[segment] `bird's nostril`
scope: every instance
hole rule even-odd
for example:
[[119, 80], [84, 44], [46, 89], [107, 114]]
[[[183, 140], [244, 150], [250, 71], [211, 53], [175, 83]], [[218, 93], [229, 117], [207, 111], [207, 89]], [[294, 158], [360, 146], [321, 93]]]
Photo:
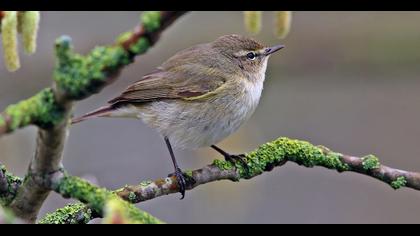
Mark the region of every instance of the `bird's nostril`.
[[271, 48], [268, 48], [265, 50], [267, 53], [271, 51]]

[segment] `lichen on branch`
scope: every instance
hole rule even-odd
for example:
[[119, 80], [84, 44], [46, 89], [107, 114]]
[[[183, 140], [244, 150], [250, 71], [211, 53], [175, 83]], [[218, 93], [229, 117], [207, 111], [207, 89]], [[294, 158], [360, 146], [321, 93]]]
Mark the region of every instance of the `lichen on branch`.
[[[71, 107], [68, 102], [81, 100], [101, 91], [107, 85], [113, 82], [117, 77], [121, 69], [125, 66], [133, 62], [135, 56], [145, 53], [158, 39], [162, 30], [185, 12], [144, 12], [141, 18], [143, 22], [133, 30], [125, 33], [118, 38], [117, 43], [107, 46], [98, 46], [86, 55], [81, 55], [73, 51], [70, 37], [66, 36], [62, 36], [56, 40], [55, 49], [56, 62], [53, 74], [54, 86], [50, 89], [45, 89], [37, 95], [31, 98], [21, 102], [16, 105], [9, 106], [0, 116], [0, 135], [11, 132], [29, 125], [37, 125], [41, 128], [53, 126], [63, 121]], [[46, 98], [47, 100], [43, 102], [41, 98]], [[39, 103], [46, 106], [39, 106]], [[51, 117], [47, 117], [49, 113]]]
[[323, 147], [315, 146], [306, 141], [296, 140], [282, 137], [273, 141], [263, 144], [255, 150], [245, 155], [245, 159], [247, 164], [247, 169], [239, 161], [234, 165], [230, 162], [220, 160], [216, 160], [213, 164], [223, 170], [228, 170], [234, 168], [237, 170], [240, 178], [248, 179], [261, 174], [266, 171], [270, 170], [274, 167], [282, 164], [286, 161], [291, 161], [303, 166], [307, 167], [322, 166], [330, 169], [334, 169], [340, 172], [350, 170], [350, 167], [345, 163], [340, 160], [341, 154], [330, 151]]
[[83, 56], [72, 51], [71, 40], [68, 36], [61, 36], [56, 42], [56, 57], [57, 59], [53, 77], [57, 87], [69, 100], [80, 100], [100, 91], [107, 82], [108, 78], [118, 71], [123, 66], [127, 65], [133, 61], [131, 59], [127, 51], [120, 46], [101, 47], [97, 47], [91, 51], [88, 55]]
[[5, 166], [0, 163], [0, 205], [3, 206], [8, 206], [14, 198], [16, 195], [18, 188], [21, 184], [22, 183], [22, 179], [18, 177], [7, 171]]
[[62, 208], [60, 208], [56, 211], [52, 213], [48, 214], [39, 221], [38, 224], [87, 224], [93, 217], [94, 212], [88, 207], [82, 203], [77, 203], [73, 204], [69, 204]]
[[134, 223], [151, 224], [159, 224], [163, 222], [145, 212], [140, 210], [133, 205], [127, 202], [122, 199], [116, 194], [109, 191], [104, 188], [97, 187], [78, 177], [70, 176], [66, 175], [52, 186], [55, 191], [61, 195], [66, 198], [72, 198], [77, 199], [84, 203], [85, 203], [100, 215], [103, 215], [107, 205], [111, 202], [116, 207], [120, 210], [124, 212], [127, 219]]
[[11, 132], [23, 127], [33, 124], [38, 126], [42, 128], [46, 128], [51, 127], [57, 124], [62, 121], [63, 116], [64, 112], [64, 108], [60, 104], [56, 102], [52, 89], [48, 88], [43, 90], [36, 95], [28, 99], [22, 101], [14, 105], [8, 106], [5, 110], [0, 116], [0, 131], [2, 126], [5, 132]]

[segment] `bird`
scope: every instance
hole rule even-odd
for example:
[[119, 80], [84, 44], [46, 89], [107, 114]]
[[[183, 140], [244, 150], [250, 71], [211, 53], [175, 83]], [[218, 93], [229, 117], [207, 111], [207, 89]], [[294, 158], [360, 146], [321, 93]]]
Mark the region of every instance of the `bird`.
[[164, 139], [175, 170], [174, 174], [177, 180], [180, 193], [184, 199], [187, 181], [177, 163], [173, 148], [182, 149], [195, 149], [209, 146], [224, 156], [225, 160], [231, 162], [240, 161], [244, 163], [243, 155], [232, 155], [215, 145], [233, 133], [250, 118], [258, 106], [263, 89], [268, 59], [271, 55], [284, 47], [284, 45], [266, 46], [252, 38], [236, 34], [222, 35], [211, 42], [199, 44], [180, 51], [171, 57], [150, 73], [146, 74], [139, 80], [127, 87], [120, 95], [109, 101], [107, 105], [101, 107], [78, 118], [72, 120], [72, 125], [96, 117], [127, 118], [137, 118], [156, 130]]

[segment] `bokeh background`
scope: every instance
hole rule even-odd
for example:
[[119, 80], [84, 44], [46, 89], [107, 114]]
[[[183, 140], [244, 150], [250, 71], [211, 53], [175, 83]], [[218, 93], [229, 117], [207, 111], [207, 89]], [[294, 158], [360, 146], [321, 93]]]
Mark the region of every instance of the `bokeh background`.
[[[285, 49], [270, 58], [263, 96], [254, 116], [238, 132], [220, 144], [233, 153], [251, 151], [260, 144], [282, 136], [307, 140], [315, 144], [321, 144], [340, 152], [356, 155], [376, 154], [384, 164], [403, 169], [420, 171], [420, 46], [419, 12], [294, 12], [291, 31], [285, 40], [277, 40], [273, 34], [273, 12], [264, 12], [263, 31], [254, 37], [268, 45], [282, 43], [286, 45]], [[310, 169], [290, 163], [256, 178], [237, 183], [219, 182], [205, 185], [188, 192], [185, 199], [181, 201], [179, 195], [170, 195], [139, 204], [141, 208], [169, 223], [420, 223], [420, 192], [409, 189], [394, 191], [385, 184], [371, 178], [352, 173], [339, 173], [319, 167]], [[96, 119], [73, 127], [64, 153], [64, 165], [71, 174], [81, 176], [109, 189], [115, 189], [127, 184], [136, 184], [142, 180], [163, 177], [173, 170], [165, 144], [155, 131], [136, 120], [112, 119]], [[76, 52], [85, 53], [95, 46], [112, 43], [118, 34], [132, 28], [138, 22], [139, 12], [42, 12], [37, 53], [31, 56], [21, 56], [22, 68], [15, 73], [7, 72], [0, 58], [0, 111], [10, 104], [31, 96], [51, 83], [51, 72], [54, 66], [53, 45], [56, 38], [64, 34], [72, 36]], [[125, 69], [118, 81], [99, 94], [77, 104], [75, 114], [80, 115], [98, 107], [178, 51], [194, 44], [211, 41], [222, 35], [234, 33], [249, 35], [244, 31], [242, 12], [193, 12], [184, 16], [163, 33], [160, 41], [148, 53], [137, 58], [135, 63]], [[20, 175], [24, 173], [35, 148], [36, 128], [29, 127], [0, 139], [0, 161], [7, 165], [10, 171]], [[182, 169], [199, 168], [221, 157], [207, 147], [196, 151], [176, 151]], [[52, 193], [42, 210], [42, 215], [70, 201]]]

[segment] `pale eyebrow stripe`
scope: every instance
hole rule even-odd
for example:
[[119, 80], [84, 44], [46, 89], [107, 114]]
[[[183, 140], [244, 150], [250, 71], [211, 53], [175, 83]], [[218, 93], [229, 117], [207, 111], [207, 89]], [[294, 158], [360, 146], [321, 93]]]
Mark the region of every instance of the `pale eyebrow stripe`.
[[249, 51], [242, 50], [234, 54], [236, 57], [240, 57], [244, 56], [248, 53], [251, 51]]

